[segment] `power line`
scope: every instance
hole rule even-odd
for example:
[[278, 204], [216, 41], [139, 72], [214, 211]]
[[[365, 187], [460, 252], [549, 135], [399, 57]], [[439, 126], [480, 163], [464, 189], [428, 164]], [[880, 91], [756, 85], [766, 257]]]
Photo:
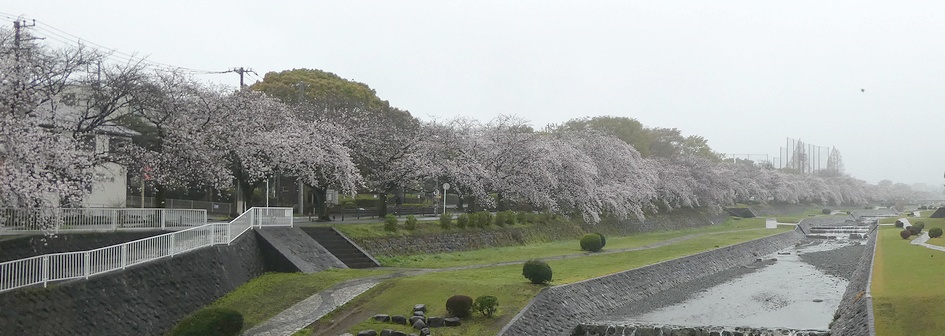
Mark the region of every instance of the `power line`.
[[[140, 62], [152, 67], [189, 72], [197, 74], [218, 74], [232, 72], [230, 71], [220, 71], [204, 70], [179, 66], [148, 60], [144, 57], [140, 57], [135, 55], [122, 52], [116, 49], [107, 47], [103, 45], [93, 42], [57, 28], [40, 20], [32, 19], [36, 24], [34, 28], [42, 36], [72, 46], [90, 46], [103, 54], [104, 57], [117, 61], [128, 63]], [[0, 16], [4, 16], [7, 20], [14, 19], [18, 20], [21, 16], [15, 16], [11, 14], [0, 12]]]

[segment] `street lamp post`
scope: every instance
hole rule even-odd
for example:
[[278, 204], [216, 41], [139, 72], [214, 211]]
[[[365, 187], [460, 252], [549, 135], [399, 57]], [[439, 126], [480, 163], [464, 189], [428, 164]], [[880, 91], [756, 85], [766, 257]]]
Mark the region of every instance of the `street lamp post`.
[[446, 208], [447, 192], [450, 188], [450, 184], [448, 183], [444, 183], [442, 187], [443, 187], [444, 192], [443, 193], [443, 210], [442, 214], [446, 214]]

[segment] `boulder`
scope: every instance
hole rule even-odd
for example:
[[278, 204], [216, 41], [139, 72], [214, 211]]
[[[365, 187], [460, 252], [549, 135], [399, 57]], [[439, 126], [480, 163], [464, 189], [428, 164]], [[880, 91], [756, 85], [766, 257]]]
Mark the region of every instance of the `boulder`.
[[389, 322], [391, 318], [389, 315], [385, 314], [377, 314], [372, 317], [375, 321], [382, 322]]
[[413, 311], [413, 316], [418, 316], [425, 317], [425, 313], [422, 311], [417, 310], [419, 311]]
[[461, 325], [461, 323], [460, 318], [456, 317], [450, 317], [444, 319], [445, 326], [457, 326]]
[[427, 336], [431, 335], [431, 332], [429, 328], [424, 328], [420, 330], [420, 336]]
[[412, 316], [409, 320], [409, 325], [413, 325], [414, 324], [418, 321], [424, 321], [425, 323], [425, 319], [424, 317], [416, 316]]
[[393, 315], [395, 316], [391, 316], [391, 321], [392, 323], [404, 325], [407, 324], [407, 319], [405, 316], [399, 315]]
[[421, 311], [426, 312], [427, 310], [425, 304], [416, 304], [413, 310], [416, 311]]
[[428, 317], [427, 320], [428, 326], [432, 328], [439, 327], [443, 327], [444, 325], [444, 319], [441, 317]]
[[389, 329], [385, 329], [381, 331], [380, 336], [392, 336], [393, 332], [393, 330]]
[[399, 331], [394, 331], [392, 334], [392, 336], [407, 336], [407, 334], [403, 332]]
[[378, 335], [376, 331], [374, 330], [363, 330], [358, 333], [357, 336], [376, 336]]
[[418, 320], [413, 324], [413, 328], [419, 330], [423, 329], [427, 327], [426, 323], [422, 320]]

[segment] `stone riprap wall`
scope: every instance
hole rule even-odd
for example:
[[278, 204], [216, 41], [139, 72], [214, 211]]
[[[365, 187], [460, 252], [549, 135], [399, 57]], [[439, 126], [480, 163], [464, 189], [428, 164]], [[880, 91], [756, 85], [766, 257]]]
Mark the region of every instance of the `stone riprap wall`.
[[632, 219], [619, 221], [612, 219], [605, 219], [597, 225], [582, 225], [563, 223], [527, 226], [511, 226], [503, 228], [494, 227], [490, 230], [472, 229], [456, 229], [441, 233], [392, 237], [352, 238], [355, 242], [372, 255], [380, 255], [387, 256], [466, 251], [492, 247], [521, 245], [533, 242], [556, 241], [578, 238], [587, 232], [599, 232], [605, 235], [625, 235], [643, 232], [701, 227], [721, 223], [728, 219], [728, 214], [710, 214], [704, 211], [684, 209], [665, 214], [650, 215], [643, 221]]
[[166, 233], [166, 231], [121, 231], [117, 232], [85, 233], [75, 233], [61, 234], [49, 237], [41, 235], [29, 235], [0, 240], [0, 262], [21, 259], [44, 254], [90, 250], [140, 239]]
[[590, 336], [635, 335], [688, 336], [828, 336], [829, 332], [820, 330], [803, 330], [768, 328], [758, 328], [738, 327], [734, 328], [720, 327], [691, 327], [668, 325], [648, 325], [644, 324], [614, 325], [581, 324], [572, 331], [571, 336]]
[[608, 311], [653, 295], [657, 295], [662, 291], [693, 280], [731, 268], [750, 264], [758, 258], [794, 244], [802, 239], [803, 235], [797, 230], [776, 235], [655, 264], [606, 276], [587, 280], [571, 284], [552, 287], [542, 291], [517, 315], [501, 330], [500, 335], [569, 335], [579, 323], [591, 321]]
[[221, 297], [241, 285], [266, 271], [255, 234], [248, 232], [232, 244], [205, 248], [156, 261], [130, 267], [126, 270], [103, 274], [86, 280], [79, 280], [52, 285], [48, 288], [26, 288], [0, 294], [0, 335], [163, 335], [185, 316]]
[[874, 317], [872, 309], [872, 300], [869, 294], [869, 281], [872, 268], [878, 230], [875, 225], [869, 235], [869, 239], [863, 254], [860, 259], [841, 300], [840, 304], [836, 313], [836, 318], [830, 325], [831, 336], [868, 336], [875, 335], [874, 322]]

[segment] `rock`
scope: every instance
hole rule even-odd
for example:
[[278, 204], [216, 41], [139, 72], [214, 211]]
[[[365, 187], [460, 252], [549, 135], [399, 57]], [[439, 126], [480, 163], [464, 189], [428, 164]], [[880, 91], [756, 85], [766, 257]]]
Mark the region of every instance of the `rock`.
[[363, 330], [358, 333], [357, 336], [376, 336], [378, 335], [376, 331], [374, 330]]
[[427, 327], [426, 323], [421, 319], [419, 320], [418, 320], [413, 324], [413, 328], [418, 330], [423, 329]]
[[386, 314], [377, 314], [373, 316], [373, 318], [374, 320], [380, 322], [387, 322], [391, 320], [390, 316]]
[[396, 324], [400, 324], [402, 325], [407, 324], [407, 319], [405, 316], [399, 315], [395, 315], [391, 317], [391, 322]]
[[417, 310], [419, 311], [413, 311], [413, 316], [418, 316], [425, 317], [425, 313], [422, 311]]
[[457, 326], [461, 325], [461, 322], [459, 318], [457, 317], [451, 317], [443, 319], [446, 326]]
[[392, 336], [393, 332], [393, 330], [389, 329], [385, 329], [381, 331], [380, 336]]
[[434, 328], [439, 327], [443, 327], [444, 325], [444, 319], [441, 317], [428, 317], [427, 320], [428, 326]]
[[423, 317], [417, 316], [413, 316], [409, 318], [409, 325], [413, 325], [418, 321], [424, 321], [425, 323], [425, 318]]
[[416, 311], [421, 311], [426, 312], [427, 310], [425, 304], [416, 304], [413, 310]]
[[813, 302], [819, 303], [824, 301], [825, 300], [819, 299], [814, 299]]
[[420, 336], [427, 336], [431, 335], [431, 332], [429, 328], [424, 328], [420, 330]]
[[789, 255], [792, 253], [788, 252], [779, 252], [776, 254], [781, 255]]
[[390, 336], [406, 336], [408, 335], [404, 332], [398, 331], [393, 331], [392, 335]]

